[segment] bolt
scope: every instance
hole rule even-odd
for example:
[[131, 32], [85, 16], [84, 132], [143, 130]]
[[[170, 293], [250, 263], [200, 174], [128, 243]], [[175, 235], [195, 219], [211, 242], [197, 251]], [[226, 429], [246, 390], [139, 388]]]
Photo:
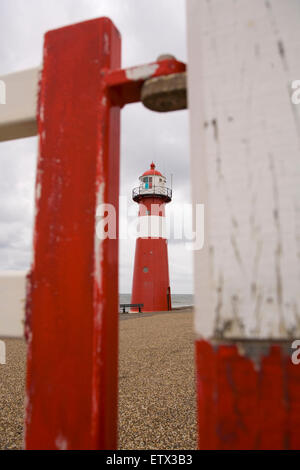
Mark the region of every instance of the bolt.
[[175, 56], [174, 56], [170, 54], [162, 54], [161, 56], [160, 54], [156, 60], [158, 62], [166, 60], [176, 60]]
[[146, 80], [141, 91], [141, 100], [145, 107], [154, 111], [165, 112], [179, 110], [187, 108], [187, 95], [186, 72], [157, 77]]

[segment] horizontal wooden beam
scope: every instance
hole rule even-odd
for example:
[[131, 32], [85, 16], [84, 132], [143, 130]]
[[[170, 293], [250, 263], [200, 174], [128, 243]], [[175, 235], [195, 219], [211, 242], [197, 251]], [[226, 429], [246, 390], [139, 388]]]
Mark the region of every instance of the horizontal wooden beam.
[[0, 104], [0, 141], [4, 141], [33, 136], [37, 134], [36, 112], [38, 83], [39, 77], [39, 68], [33, 68], [0, 77], [0, 81], [5, 84], [5, 104]]
[[[37, 105], [39, 74], [40, 68], [34, 68], [3, 76], [0, 76], [0, 83], [4, 83], [5, 95], [5, 104], [0, 104], [0, 141], [4, 141], [28, 137], [37, 135], [36, 111]], [[147, 79], [185, 71], [186, 65], [174, 59], [167, 59], [149, 64], [145, 64], [125, 69], [118, 69], [107, 72], [106, 82], [106, 86], [110, 88], [112, 100], [121, 106], [130, 103], [136, 102], [140, 100], [141, 89], [144, 82]]]

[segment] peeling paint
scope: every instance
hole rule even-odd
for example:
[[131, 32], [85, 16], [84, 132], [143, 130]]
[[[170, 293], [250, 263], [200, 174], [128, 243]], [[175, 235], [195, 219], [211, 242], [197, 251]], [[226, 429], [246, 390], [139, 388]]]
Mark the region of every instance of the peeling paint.
[[283, 43], [282, 40], [278, 40], [277, 44], [279, 55], [282, 61], [283, 67], [286, 70], [288, 70], [289, 67], [288, 66], [286, 57], [285, 52], [285, 48]]
[[204, 202], [206, 209], [206, 243], [202, 251], [195, 253], [194, 271], [195, 283], [196, 373], [197, 385], [199, 449], [299, 449], [300, 403], [300, 367], [291, 362], [291, 342], [300, 336], [300, 257], [300, 173], [299, 168], [300, 130], [300, 108], [291, 102], [290, 81], [300, 77], [299, 47], [300, 31], [299, 27], [300, 3], [296, 0], [281, 2], [277, 0], [203, 1], [191, 0], [187, 3], [188, 35], [188, 83], [191, 138], [191, 168], [194, 204]]
[[292, 364], [290, 359], [291, 353], [291, 344], [286, 342], [246, 341], [240, 340], [235, 345], [231, 343], [196, 341], [196, 366], [199, 436], [199, 450], [234, 450], [299, 449], [300, 441], [298, 429], [299, 419], [300, 396], [298, 392], [300, 375], [300, 367]]
[[155, 63], [153, 64], [149, 64], [141, 66], [134, 67], [126, 69], [126, 75], [127, 79], [135, 81], [139, 80], [143, 80], [149, 78], [155, 73], [159, 66], [160, 65]]
[[67, 450], [68, 448], [68, 444], [67, 440], [63, 435], [59, 434], [55, 441], [56, 447], [59, 450]]
[[[119, 161], [119, 137], [120, 109], [104, 98], [106, 91], [99, 84], [100, 66], [108, 70], [111, 64], [119, 69], [121, 44], [117, 31], [110, 20], [101, 18], [48, 32], [45, 37], [48, 52], [44, 59], [38, 112], [39, 149], [35, 205], [34, 256], [27, 297], [26, 330], [28, 345], [27, 366], [26, 449], [99, 449], [116, 448], [117, 429], [118, 285], [118, 254], [117, 239], [96, 243], [95, 222], [96, 203], [102, 203], [105, 196], [114, 205], [118, 205]], [[106, 33], [111, 46], [108, 54], [101, 48]], [[114, 190], [105, 195], [105, 184], [108, 180]], [[42, 138], [42, 132], [46, 132], [46, 139]], [[47, 370], [47, 381], [43, 373]], [[74, 49], [74, 44], [81, 45]]]
[[109, 54], [110, 50], [109, 37], [107, 33], [104, 33], [103, 39], [104, 41], [104, 53]]
[[[300, 334], [299, 323], [292, 306], [295, 302], [299, 311], [300, 254], [299, 193], [300, 183], [299, 160], [300, 138], [300, 107], [291, 104], [289, 84], [292, 79], [300, 75], [299, 49], [295, 42], [299, 29], [296, 19], [300, 13], [300, 4], [296, 2], [263, 2], [255, 0], [250, 4], [228, 0], [224, 6], [214, 0], [208, 3], [191, 0], [193, 11], [188, 7], [189, 64], [188, 85], [191, 126], [191, 167], [194, 203], [204, 203], [207, 210], [206, 238], [208, 242], [200, 253], [195, 252], [196, 331], [199, 337], [211, 338], [215, 335], [231, 338], [239, 332], [247, 337], [275, 338]], [[224, 280], [221, 297], [219, 289], [220, 272]], [[209, 246], [214, 246], [214, 257], [209, 254]], [[245, 28], [250, 20], [251, 27]]]

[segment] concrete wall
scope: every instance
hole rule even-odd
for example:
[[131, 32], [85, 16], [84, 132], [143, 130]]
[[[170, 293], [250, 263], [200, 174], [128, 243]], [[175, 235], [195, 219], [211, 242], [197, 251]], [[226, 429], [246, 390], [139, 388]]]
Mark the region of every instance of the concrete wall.
[[24, 325], [23, 327], [24, 318], [25, 300], [26, 295], [25, 288], [25, 284], [26, 272], [20, 271], [4, 271], [0, 273], [0, 337], [19, 337], [23, 336]]

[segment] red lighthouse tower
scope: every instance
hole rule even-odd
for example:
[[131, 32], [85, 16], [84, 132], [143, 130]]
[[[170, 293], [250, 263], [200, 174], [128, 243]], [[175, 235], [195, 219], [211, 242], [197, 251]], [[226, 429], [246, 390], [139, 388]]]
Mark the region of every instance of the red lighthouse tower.
[[165, 204], [171, 201], [172, 195], [172, 190], [166, 187], [166, 179], [160, 172], [155, 169], [155, 165], [153, 161], [149, 169], [139, 177], [140, 182], [140, 186], [134, 189], [132, 194], [133, 200], [139, 204], [139, 235], [136, 242], [136, 246], [132, 294], [132, 303], [140, 303], [144, 304], [143, 311], [164, 311], [171, 310], [171, 297], [169, 281], [168, 256], [167, 246], [165, 216]]

